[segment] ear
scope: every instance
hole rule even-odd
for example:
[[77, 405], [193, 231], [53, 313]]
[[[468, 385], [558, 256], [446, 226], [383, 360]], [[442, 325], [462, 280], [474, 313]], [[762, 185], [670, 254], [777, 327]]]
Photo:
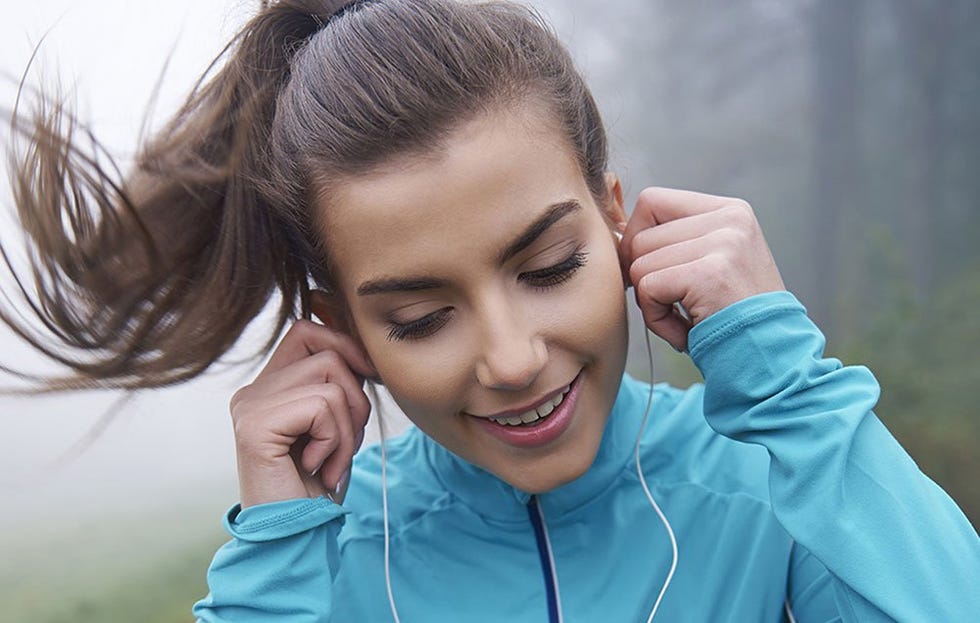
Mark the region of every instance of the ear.
[[[360, 349], [364, 357], [371, 366], [376, 369], [362, 342], [350, 317], [349, 310], [340, 295], [321, 290], [310, 290], [309, 306], [311, 313], [324, 325], [334, 330], [347, 335], [355, 342]], [[369, 379], [380, 384], [380, 379], [376, 376]]]
[[603, 216], [616, 239], [616, 247], [620, 262], [624, 289], [628, 289], [630, 285], [629, 270], [629, 260], [628, 255], [622, 244], [622, 237], [626, 227], [627, 219], [624, 208], [622, 186], [617, 174], [607, 171], [605, 175], [607, 192], [605, 205], [601, 206]]
[[627, 219], [624, 208], [622, 185], [617, 175], [612, 172], [605, 172], [606, 190], [606, 199], [605, 204], [600, 207], [604, 217], [614, 232], [623, 233]]
[[323, 290], [310, 290], [309, 303], [310, 312], [325, 326], [349, 335], [351, 331], [346, 306], [342, 301], [340, 296]]

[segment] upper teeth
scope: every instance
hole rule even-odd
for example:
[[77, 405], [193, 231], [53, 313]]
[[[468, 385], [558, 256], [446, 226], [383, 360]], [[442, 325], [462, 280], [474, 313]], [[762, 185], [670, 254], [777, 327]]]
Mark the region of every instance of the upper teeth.
[[553, 398], [534, 409], [528, 410], [520, 415], [506, 418], [499, 418], [491, 417], [490, 419], [500, 424], [515, 426], [523, 424], [531, 423], [550, 414], [562, 401], [569, 390], [569, 386], [566, 386]]

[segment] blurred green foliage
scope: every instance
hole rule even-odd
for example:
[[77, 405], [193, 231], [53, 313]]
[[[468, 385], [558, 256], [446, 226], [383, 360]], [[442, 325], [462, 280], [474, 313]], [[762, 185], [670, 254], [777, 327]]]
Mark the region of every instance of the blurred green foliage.
[[[207, 593], [206, 572], [212, 555], [224, 539], [213, 516], [205, 520], [199, 511], [183, 509], [172, 514], [165, 512], [155, 516], [121, 516], [116, 514], [96, 520], [80, 521], [69, 515], [64, 526], [21, 530], [17, 543], [4, 543], [4, 565], [0, 572], [0, 620], [40, 623], [177, 623], [193, 620], [190, 606]], [[177, 519], [166, 523], [165, 518]]]
[[[979, 263], [948, 279], [932, 298], [922, 299], [908, 282], [893, 275], [880, 289], [887, 304], [875, 306], [876, 311], [860, 319], [861, 328], [842, 343], [838, 351], [846, 361], [869, 365], [884, 389], [876, 412], [916, 461], [922, 470], [936, 481], [956, 500], [976, 527], [980, 521], [980, 458], [976, 449], [980, 441], [980, 358], [976, 355], [980, 342], [980, 267]], [[856, 311], [861, 305], [852, 301], [852, 306]]]

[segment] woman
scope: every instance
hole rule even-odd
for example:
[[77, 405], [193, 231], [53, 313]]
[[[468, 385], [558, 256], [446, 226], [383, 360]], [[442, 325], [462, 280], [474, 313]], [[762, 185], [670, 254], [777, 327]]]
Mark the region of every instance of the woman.
[[[98, 350], [95, 359], [69, 361], [81, 374], [61, 385], [153, 386], [192, 378], [227, 350], [276, 290], [282, 294], [278, 330], [296, 311], [320, 319], [293, 322], [258, 378], [231, 398], [242, 498], [224, 521], [233, 539], [218, 552], [209, 572], [210, 594], [193, 607], [201, 621], [590, 621], [967, 620], [976, 614], [980, 556], [976, 534], [952, 501], [919, 471], [871, 412], [879, 390], [869, 371], [822, 357], [823, 338], [783, 284], [749, 205], [740, 200], [661, 188], [645, 190], [627, 220], [619, 180], [606, 170], [606, 140], [596, 106], [564, 49], [533, 15], [512, 5], [396, 0], [343, 3], [289, 0], [266, 6], [235, 41], [231, 56], [142, 155], [137, 171], [117, 186], [95, 160], [81, 161], [53, 117], [41, 121], [17, 198], [44, 270], [56, 284], [43, 289], [41, 307], [70, 343]], [[707, 382], [686, 391], [645, 385], [624, 376], [627, 329], [623, 289], [632, 287], [648, 328], [693, 358]], [[383, 384], [416, 426], [389, 444], [358, 451], [370, 410], [364, 382]], [[89, 191], [68, 194], [51, 179]]]

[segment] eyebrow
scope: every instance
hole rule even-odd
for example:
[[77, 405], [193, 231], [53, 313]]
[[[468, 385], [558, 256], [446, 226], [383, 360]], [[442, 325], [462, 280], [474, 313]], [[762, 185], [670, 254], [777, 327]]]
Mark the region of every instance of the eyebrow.
[[[529, 247], [552, 226], [566, 216], [577, 211], [581, 210], [582, 206], [577, 200], [571, 199], [552, 205], [544, 214], [532, 223], [511, 243], [498, 255], [498, 263], [503, 264], [516, 255]], [[397, 292], [404, 292], [435, 289], [446, 286], [448, 282], [444, 279], [422, 276], [399, 278], [384, 278], [366, 281], [357, 288], [357, 295], [370, 295]]]
[[546, 212], [529, 226], [525, 230], [518, 238], [502, 251], [498, 259], [499, 264], [503, 264], [517, 254], [531, 246], [547, 229], [566, 216], [581, 209], [581, 204], [573, 198], [553, 205]]

